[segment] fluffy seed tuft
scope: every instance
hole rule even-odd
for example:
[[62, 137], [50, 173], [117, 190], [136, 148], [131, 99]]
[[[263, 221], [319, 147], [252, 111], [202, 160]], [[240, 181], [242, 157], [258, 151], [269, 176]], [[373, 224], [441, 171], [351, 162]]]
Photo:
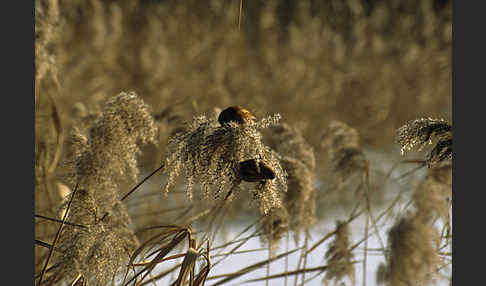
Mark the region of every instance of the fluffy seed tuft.
[[[215, 199], [219, 198], [221, 193], [226, 193], [226, 199], [235, 191], [239, 191], [242, 181], [253, 182], [259, 182], [252, 188], [253, 195], [261, 211], [266, 214], [273, 208], [281, 205], [280, 193], [287, 191], [286, 174], [280, 164], [278, 154], [263, 143], [261, 134], [259, 130], [276, 124], [280, 118], [278, 114], [261, 120], [252, 124], [239, 124], [235, 121], [230, 120], [220, 124], [213, 119], [209, 119], [204, 116], [195, 117], [186, 132], [178, 133], [169, 140], [169, 155], [166, 161], [165, 171], [169, 174], [168, 182], [165, 188], [166, 193], [175, 183], [175, 178], [183, 173], [187, 180], [186, 191], [191, 199], [194, 186], [201, 186], [206, 195], [212, 193]], [[226, 109], [220, 113], [219, 118], [227, 118]]]
[[443, 161], [452, 160], [452, 127], [448, 122], [443, 119], [420, 118], [409, 122], [398, 129], [396, 141], [400, 144], [402, 156], [406, 152], [415, 149], [419, 151], [423, 150], [426, 146], [433, 144], [433, 141], [437, 141], [436, 145], [433, 148], [428, 154], [426, 158], [429, 167]]

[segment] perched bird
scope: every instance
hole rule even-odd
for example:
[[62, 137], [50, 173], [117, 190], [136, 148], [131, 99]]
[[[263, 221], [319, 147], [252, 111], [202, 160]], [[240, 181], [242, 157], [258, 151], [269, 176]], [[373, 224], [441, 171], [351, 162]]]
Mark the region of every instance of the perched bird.
[[[250, 160], [243, 161], [239, 163], [239, 173], [241, 180], [248, 182], [259, 182], [263, 185], [268, 181], [266, 180], [271, 180], [275, 178], [275, 173], [268, 165], [261, 161], [257, 161], [256, 159], [248, 159]], [[226, 194], [225, 200], [229, 198], [232, 193], [232, 189]]]
[[256, 119], [256, 117], [251, 114], [248, 110], [240, 106], [230, 106], [222, 111], [219, 115], [218, 118], [218, 122], [222, 125], [231, 121], [233, 121], [239, 124], [251, 124], [255, 123]]
[[249, 182], [255, 182], [264, 181], [270, 179], [270, 180], [275, 178], [275, 172], [267, 165], [261, 161], [258, 162], [254, 159], [250, 159], [239, 163], [239, 173], [242, 179], [243, 180]]

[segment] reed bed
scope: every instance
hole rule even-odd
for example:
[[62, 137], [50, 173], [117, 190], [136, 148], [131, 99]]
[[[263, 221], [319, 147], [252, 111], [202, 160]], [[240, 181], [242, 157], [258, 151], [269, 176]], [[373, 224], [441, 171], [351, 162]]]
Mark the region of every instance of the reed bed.
[[235, 283], [255, 285], [411, 285], [452, 284], [452, 189], [451, 54], [451, 1], [230, 1], [103, 1], [99, 0], [79, 1], [40, 0], [35, 2], [35, 239], [35, 285], [231, 285]]

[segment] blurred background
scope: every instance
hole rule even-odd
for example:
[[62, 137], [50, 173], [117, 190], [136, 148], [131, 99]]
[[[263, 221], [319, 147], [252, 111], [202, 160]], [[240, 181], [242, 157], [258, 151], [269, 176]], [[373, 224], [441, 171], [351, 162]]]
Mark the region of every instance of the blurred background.
[[[372, 203], [381, 207], [394, 198], [386, 188], [391, 173], [397, 177], [413, 169], [408, 166], [393, 169], [402, 159], [399, 146], [395, 143], [396, 129], [417, 117], [443, 118], [452, 122], [452, 1], [440, 0], [381, 1], [377, 0], [284, 0], [280, 1], [196, 0], [173, 1], [167, 0], [93, 0], [81, 1], [35, 0], [35, 213], [59, 218], [60, 205], [72, 186], [63, 179], [68, 175], [67, 163], [72, 155], [69, 138], [70, 130], [88, 123], [101, 111], [106, 100], [123, 91], [135, 91], [151, 108], [158, 130], [158, 145], [145, 146], [138, 162], [142, 178], [164, 162], [168, 138], [198, 115], [208, 115], [232, 105], [242, 105], [258, 118], [280, 112], [283, 121], [297, 129], [314, 151], [316, 160], [315, 183], [317, 193], [325, 191], [331, 176], [328, 154], [322, 143], [324, 133], [333, 120], [345, 123], [359, 133], [359, 145], [371, 163], [372, 184], [377, 191]], [[177, 208], [189, 204], [183, 190], [175, 191], [165, 198], [160, 194], [167, 178], [159, 173], [135, 195], [126, 202], [134, 229], [170, 222], [181, 215]], [[317, 221], [330, 223], [330, 227], [321, 226], [318, 230], [334, 228], [335, 220], [352, 209], [357, 194], [350, 191], [333, 193], [317, 203]], [[236, 231], [244, 229], [257, 213], [241, 196], [225, 217], [242, 225]], [[49, 242], [53, 238], [59, 225], [36, 219], [35, 237]], [[423, 169], [392, 188], [394, 192], [411, 192], [426, 173]], [[36, 246], [36, 274], [45, 259], [46, 249]], [[420, 159], [421, 155], [413, 154], [407, 158]], [[125, 194], [131, 185], [127, 185], [119, 194]]]

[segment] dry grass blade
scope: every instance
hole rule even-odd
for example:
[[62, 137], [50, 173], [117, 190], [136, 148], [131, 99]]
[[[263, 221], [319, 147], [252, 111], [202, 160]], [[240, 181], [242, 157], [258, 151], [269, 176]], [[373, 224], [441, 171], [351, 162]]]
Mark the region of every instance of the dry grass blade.
[[187, 225], [191, 225], [194, 222], [206, 216], [212, 212], [214, 210], [210, 209], [206, 209], [198, 213], [193, 216], [190, 217], [183, 221], [183, 224]]
[[[290, 250], [289, 249], [289, 231], [287, 231], [286, 236], [286, 251]], [[285, 257], [285, 269], [284, 267], [285, 272], [288, 272], [288, 257], [289, 256]], [[287, 281], [288, 283], [287, 279], [288, 279], [287, 275], [285, 275], [284, 280], [284, 285], [287, 286]]]
[[212, 257], [225, 256], [239, 254], [250, 253], [255, 252], [266, 251], [269, 249], [267, 248], [259, 248], [257, 249], [253, 249], [238, 251], [223, 253], [213, 255]]
[[369, 189], [370, 191], [368, 171], [369, 169], [368, 167], [366, 170], [366, 182], [365, 187], [366, 185], [365, 196], [366, 208], [367, 212], [366, 227], [366, 234], [368, 231], [368, 226], [369, 222], [368, 218], [371, 219], [372, 225], [375, 230], [376, 235], [380, 244], [383, 249], [385, 248], [385, 245], [379, 233], [379, 229], [377, 223], [377, 221], [374, 216], [371, 209], [370, 194]]
[[189, 274], [190, 272], [191, 276], [190, 285], [194, 285], [193, 284], [194, 269], [195, 263], [199, 254], [197, 250], [191, 247], [192, 248], [189, 248], [185, 255], [178, 277], [174, 283], [171, 285], [176, 286], [183, 286], [186, 281]]
[[143, 179], [136, 185], [126, 194], [119, 200], [123, 201], [124, 200], [136, 190], [140, 186], [151, 177], [157, 173], [159, 171], [164, 168], [165, 165], [163, 164], [160, 166], [151, 173], [148, 175]]
[[[370, 217], [372, 218], [375, 228], [377, 232], [377, 236], [380, 240], [381, 243], [381, 241], [375, 219], [374, 219], [372, 215], [369, 197], [369, 163], [368, 166], [366, 170], [366, 189], [365, 193], [366, 199], [366, 207], [368, 214], [366, 217], [365, 228], [365, 236], [368, 236], [369, 228], [369, 221]], [[365, 242], [364, 248], [363, 269], [363, 286], [366, 286], [366, 281], [367, 263], [368, 241], [367, 239]]]
[[[46, 216], [35, 214], [34, 213], [34, 217], [35, 217], [39, 218], [56, 222], [61, 223], [63, 223], [63, 221], [58, 219], [52, 218]], [[74, 226], [83, 228], [87, 228], [86, 226], [69, 222], [65, 221], [67, 222], [64, 222], [65, 225]]]
[[406, 190], [405, 188], [398, 193], [396, 197], [385, 210], [383, 210], [381, 214], [379, 214], [376, 220], [377, 222], [381, 220], [386, 214], [392, 211], [394, 207], [398, 204]]
[[[41, 241], [37, 239], [34, 240], [34, 241], [36, 245], [37, 245], [50, 249], [52, 248], [52, 245], [48, 243]], [[59, 249], [54, 249], [55, 251], [59, 251]]]
[[[154, 175], [159, 171], [164, 168], [165, 165], [163, 164], [160, 166], [134, 186], [131, 190], [120, 199], [120, 201], [122, 201], [124, 200], [140, 187], [142, 184]], [[105, 213], [101, 220], [104, 220], [108, 214], [109, 213]]]
[[385, 177], [385, 180], [388, 180], [391, 176], [393, 172], [394, 171], [402, 164], [420, 164], [425, 166], [426, 164], [427, 163], [423, 160], [403, 160], [399, 162], [394, 164], [387, 173]]
[[224, 279], [219, 281], [212, 285], [213, 286], [221, 285], [237, 278], [248, 273], [258, 269], [259, 268], [264, 266], [267, 264], [286, 256], [291, 254], [297, 251], [303, 247], [300, 247], [295, 249], [281, 254], [272, 258], [262, 261], [241, 269], [233, 273], [218, 275], [206, 278], [209, 280], [218, 279], [218, 278], [227, 277]]
[[[238, 242], [242, 240], [235, 240], [239, 237], [248, 231], [253, 227], [261, 222], [263, 218], [261, 217], [259, 217], [256, 221], [250, 224], [243, 230], [237, 235], [229, 242], [213, 248], [213, 250], [223, 248], [227, 246]], [[243, 238], [244, 239], [248, 239], [255, 236], [256, 232], [255, 230], [249, 237]]]
[[[223, 224], [221, 223], [218, 224], [214, 222], [219, 218], [222, 220], [224, 219], [224, 212], [223, 212], [226, 205], [227, 200], [222, 200], [224, 201], [219, 202], [216, 207], [217, 208], [211, 209], [211, 211], [212, 216], [209, 223], [209, 228], [211, 231], [216, 224], [216, 228], [212, 233], [211, 241], [214, 241], [216, 236], [219, 229]], [[214, 210], [214, 214], [213, 211], [213, 209]]]
[[151, 240], [155, 239], [154, 238], [166, 235], [170, 235], [174, 234], [183, 229], [185, 229], [179, 226], [175, 225], [155, 225], [157, 226], [152, 226], [144, 228], [138, 231], [136, 234], [139, 234], [143, 232], [156, 229], [167, 228], [167, 230], [159, 233], [150, 239]]
[[[197, 216], [198, 218], [200, 214], [197, 214], [194, 218], [194, 216], [187, 219], [186, 216], [192, 213], [191, 211], [194, 209], [194, 204], [191, 204], [182, 211], [180, 213], [175, 221], [175, 223], [182, 224], [191, 224], [187, 222], [191, 220], [192, 219], [197, 219]], [[203, 211], [203, 213], [205, 212], [207, 211]]]
[[[322, 272], [326, 270], [331, 266], [329, 265], [322, 265], [324, 266], [320, 266], [309, 268], [305, 268], [292, 271], [289, 271], [280, 273], [265, 277], [257, 278], [249, 280], [246, 280], [244, 283], [256, 282], [265, 280], [283, 278], [286, 276], [298, 275], [304, 273], [314, 272], [318, 271]], [[356, 260], [358, 261], [353, 261], [350, 263], [354, 264], [362, 262], [361, 260]], [[308, 281], [309, 280], [305, 280], [304, 283]]]
[[[135, 220], [139, 219], [140, 220], [141, 220], [147, 217], [152, 217], [156, 216], [156, 217], [168, 214], [172, 212], [180, 211], [181, 210], [186, 208], [186, 207], [182, 205], [172, 208], [162, 209], [160, 210], [147, 212], [145, 213], [141, 213], [134, 215], [133, 215], [132, 219]], [[136, 231], [135, 232], [137, 233], [146, 229], [147, 228], [143, 228]]]
[[[307, 231], [305, 234], [305, 239], [303, 247], [299, 260], [297, 267], [297, 270], [301, 269], [301, 263], [302, 265], [302, 269], [304, 269], [306, 268], [307, 258], [307, 253], [309, 238], [309, 234]], [[305, 279], [305, 272], [302, 272], [302, 282], [301, 286], [304, 283]], [[295, 285], [297, 285], [298, 279], [298, 277], [295, 277], [294, 284]]]
[[240, 0], [239, 10], [238, 25], [238, 30], [240, 30], [241, 24], [242, 12], [243, 4], [243, 0]]
[[[177, 226], [176, 229], [172, 229], [167, 231], [167, 232], [157, 234], [152, 237], [146, 241], [139, 247], [133, 252], [129, 261], [128, 266], [134, 265], [133, 264], [133, 262], [138, 255], [149, 245], [155, 241], [156, 239], [160, 239], [158, 241], [160, 242], [165, 240], [172, 235], [177, 233], [181, 231], [180, 230]], [[147, 256], [149, 257], [156, 253], [156, 252], [161, 250], [161, 249], [166, 246], [162, 246], [152, 253]]]
[[[218, 246], [217, 246], [212, 249], [219, 249], [224, 248], [230, 245], [242, 242], [245, 242], [252, 238], [257, 237], [261, 235], [258, 231], [254, 231], [251, 235], [238, 239], [236, 239]], [[234, 252], [234, 251], [230, 251], [229, 254], [235, 253]], [[266, 248], [263, 249], [266, 250]]]
[[[314, 250], [320, 245], [335, 234], [336, 234], [336, 230], [327, 234], [322, 238], [306, 251], [306, 255], [313, 251]], [[345, 223], [348, 224], [360, 216], [362, 212], [358, 212], [358, 213], [348, 219]]]
[[75, 286], [78, 282], [81, 278], [82, 280], [82, 276], [83, 275], [79, 274], [78, 275], [70, 284], [71, 286]]
[[141, 281], [143, 282], [139, 285], [142, 286], [150, 284], [154, 284], [157, 281], [172, 273], [182, 265], [182, 262], [181, 262], [163, 272], [151, 277], [152, 278], [145, 280], [147, 281]]
[[136, 263], [131, 264], [130, 266], [143, 266], [148, 265], [152, 263], [158, 263], [170, 260], [179, 258], [184, 257], [187, 255], [185, 254], [178, 254], [163, 258], [157, 261], [151, 261]]
[[141, 279], [136, 285], [140, 285], [140, 282], [144, 280], [146, 276], [150, 273], [157, 264], [157, 261], [161, 260], [163, 258], [171, 251], [189, 234], [187, 230], [182, 230], [177, 233], [175, 237], [171, 240], [171, 242], [164, 246], [159, 252], [149, 265], [148, 265], [141, 270], [136, 273], [131, 279], [122, 285], [127, 285], [143, 273], [145, 272]]
[[204, 285], [208, 275], [211, 268], [211, 263], [210, 256], [209, 251], [210, 253], [210, 246], [209, 241], [207, 241], [207, 245], [206, 252], [203, 256], [206, 260], [206, 265], [199, 273], [195, 279], [193, 285], [191, 286], [202, 286]]
[[37, 285], [41, 285], [43, 277], [46, 271], [49, 261], [52, 256], [52, 252], [53, 253], [57, 242], [59, 238], [60, 234], [62, 230], [68, 214], [69, 212], [70, 207], [74, 197], [77, 191], [78, 185], [76, 185], [72, 193], [71, 197], [69, 201], [61, 223], [55, 237], [51, 248], [50, 248], [48, 256], [41, 272], [39, 280]]
[[[255, 231], [252, 235], [248, 236], [248, 237], [233, 241], [228, 244], [232, 244], [240, 242], [239, 243], [239, 244], [230, 250], [228, 254], [216, 262], [215, 261], [214, 265], [218, 265], [220, 263], [225, 259], [231, 255], [238, 249], [244, 245], [249, 239], [253, 237], [260, 236], [260, 234]], [[217, 248], [219, 248], [218, 246]]]
[[[268, 257], [271, 258], [272, 256], [272, 241], [270, 240], [268, 247]], [[266, 264], [266, 276], [268, 277], [270, 274], [270, 263]], [[266, 284], [264, 285], [268, 286], [268, 280], [266, 280]]]
[[[47, 273], [59, 267], [60, 265], [60, 263], [59, 263], [52, 265], [53, 266], [47, 268], [46, 273]], [[36, 275], [35, 274], [34, 279], [36, 279], [40, 277], [40, 273]]]
[[[203, 285], [204, 285], [205, 282], [208, 274], [211, 267], [210, 258], [207, 256], [210, 254], [203, 254], [203, 256], [206, 260], [207, 264], [200, 272], [196, 277], [192, 285], [196, 286]], [[157, 275], [152, 277], [146, 281], [144, 281], [140, 284], [141, 286], [151, 284], [149, 283], [154, 283], [159, 280], [172, 273], [177, 269], [180, 267], [182, 267], [183, 263], [179, 263], [167, 270], [158, 274]], [[207, 252], [209, 253], [209, 242], [208, 240], [207, 250], [208, 248]]]
[[[167, 231], [160, 233], [157, 234], [152, 237], [146, 241], [139, 247], [135, 250], [131, 257], [129, 262], [129, 266], [132, 265], [132, 264], [135, 259], [146, 247], [152, 243], [156, 244], [154, 243], [157, 238], [159, 243], [164, 241], [172, 235], [179, 233], [181, 230], [181, 228], [177, 226], [158, 226], [155, 228], [165, 228], [165, 227], [169, 228]], [[149, 257], [153, 255], [169, 244], [171, 243], [169, 241], [167, 244], [159, 248], [153, 252], [147, 255], [147, 257]], [[151, 227], [147, 229], [152, 229], [156, 227]]]
[[[406, 172], [398, 177], [393, 179], [392, 181], [395, 182], [400, 180], [408, 176], [409, 176], [417, 171], [422, 168], [426, 166], [426, 162], [424, 160], [423, 163], [421, 161], [420, 163], [421, 164], [411, 170]], [[420, 162], [416, 162], [418, 163]]]
[[[186, 232], [181, 232], [183, 233], [179, 233], [176, 237], [174, 237], [172, 241], [162, 249], [160, 251], [150, 264], [141, 271], [146, 271], [146, 273], [142, 276], [141, 280], [142, 282], [145, 278], [153, 269], [160, 260], [171, 251], [185, 238], [188, 233]], [[139, 283], [136, 284], [139, 285]]]
[[[368, 246], [368, 240], [365, 240], [364, 250], [363, 259], [363, 286], [366, 286], [366, 282], [367, 264]], [[368, 236], [369, 226], [369, 216], [366, 216], [365, 229], [365, 236]]]
[[57, 142], [56, 149], [54, 155], [54, 157], [48, 169], [48, 174], [53, 174], [56, 168], [61, 157], [63, 147], [64, 139], [64, 138], [61, 120], [57, 107], [57, 106], [51, 94], [48, 94], [52, 102], [52, 110], [53, 108], [52, 116], [57, 135]]
[[310, 253], [312, 251], [317, 248], [317, 247], [323, 243], [328, 239], [333, 236], [336, 232], [337, 231], [334, 231], [327, 234], [323, 237], [310, 248], [306, 251], [306, 254]]
[[199, 272], [198, 276], [194, 279], [193, 286], [200, 286], [204, 285], [210, 270], [210, 265], [208, 264]]

